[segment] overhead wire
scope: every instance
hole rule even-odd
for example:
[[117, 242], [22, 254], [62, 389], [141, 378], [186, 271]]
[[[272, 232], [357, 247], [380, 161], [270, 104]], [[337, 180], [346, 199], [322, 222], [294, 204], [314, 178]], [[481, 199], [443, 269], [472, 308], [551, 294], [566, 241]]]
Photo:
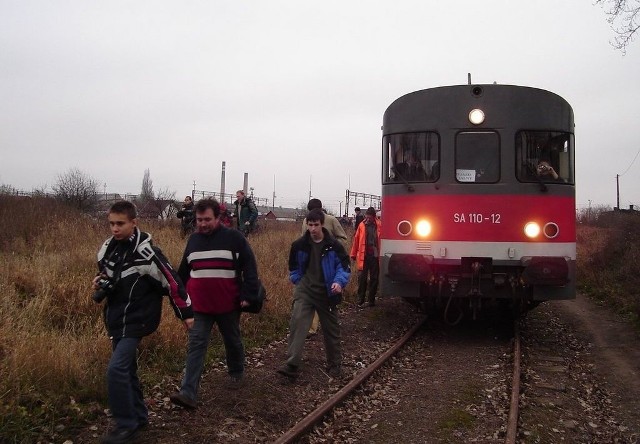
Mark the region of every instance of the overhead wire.
[[618, 176], [624, 176], [629, 170], [636, 160], [640, 154], [640, 148], [639, 148], [634, 158], [630, 164], [625, 171], [621, 174]]

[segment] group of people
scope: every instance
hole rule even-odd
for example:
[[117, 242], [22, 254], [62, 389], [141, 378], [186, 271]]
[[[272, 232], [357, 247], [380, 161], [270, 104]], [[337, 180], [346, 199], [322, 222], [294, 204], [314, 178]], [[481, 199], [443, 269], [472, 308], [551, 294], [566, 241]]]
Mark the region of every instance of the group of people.
[[[234, 216], [236, 220], [236, 228], [247, 236], [255, 229], [257, 225], [258, 213], [257, 208], [251, 198], [247, 197], [243, 189], [236, 192], [236, 200], [233, 204], [235, 208], [233, 215], [224, 203], [220, 203], [221, 213], [221, 223], [227, 227], [232, 227]], [[185, 237], [194, 232], [196, 228], [196, 222], [193, 197], [189, 195], [185, 197], [182, 207], [175, 215], [181, 219], [181, 228], [182, 236]]]
[[[137, 350], [142, 338], [154, 332], [160, 323], [163, 296], [167, 295], [176, 315], [188, 331], [188, 343], [184, 374], [179, 391], [170, 396], [171, 402], [186, 409], [197, 409], [197, 396], [212, 328], [216, 323], [224, 342], [230, 389], [238, 388], [243, 382], [245, 357], [240, 328], [241, 309], [256, 301], [260, 285], [256, 260], [242, 227], [251, 225], [250, 208], [245, 218], [241, 217], [243, 209], [252, 203], [238, 190], [236, 201], [239, 229], [231, 229], [223, 223], [223, 208], [215, 199], [200, 199], [192, 208], [196, 231], [189, 236], [177, 272], [171, 265], [160, 249], [153, 244], [151, 235], [139, 230], [136, 208], [132, 202], [121, 201], [112, 205], [108, 214], [111, 235], [101, 246], [97, 256], [98, 272], [92, 281], [95, 301], [104, 304], [104, 322], [112, 344], [112, 355], [107, 368], [108, 399], [114, 426], [101, 439], [102, 444], [130, 443], [148, 424], [148, 413], [137, 371]], [[293, 380], [298, 376], [305, 340], [316, 315], [320, 321], [324, 338], [328, 374], [333, 377], [341, 376], [342, 357], [337, 309], [351, 274], [351, 261], [356, 262], [359, 272], [358, 305], [364, 305], [368, 275], [369, 305], [374, 305], [377, 287], [380, 223], [373, 208], [369, 208], [356, 230], [350, 253], [346, 251], [347, 235], [335, 217], [325, 214], [320, 200], [312, 199], [309, 203], [302, 236], [291, 244], [288, 263], [289, 279], [294, 286], [286, 364], [277, 372]]]

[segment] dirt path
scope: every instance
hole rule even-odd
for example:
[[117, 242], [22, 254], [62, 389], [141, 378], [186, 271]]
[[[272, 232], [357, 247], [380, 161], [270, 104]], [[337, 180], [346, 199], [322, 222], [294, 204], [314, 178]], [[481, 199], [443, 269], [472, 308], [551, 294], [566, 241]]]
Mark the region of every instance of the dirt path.
[[594, 363], [594, 371], [602, 377], [613, 397], [614, 404], [624, 418], [627, 424], [638, 432], [640, 431], [640, 336], [626, 321], [606, 307], [599, 306], [585, 296], [580, 295], [574, 300], [548, 303], [552, 309], [557, 310], [565, 322], [572, 327], [577, 334], [592, 345], [591, 352]]

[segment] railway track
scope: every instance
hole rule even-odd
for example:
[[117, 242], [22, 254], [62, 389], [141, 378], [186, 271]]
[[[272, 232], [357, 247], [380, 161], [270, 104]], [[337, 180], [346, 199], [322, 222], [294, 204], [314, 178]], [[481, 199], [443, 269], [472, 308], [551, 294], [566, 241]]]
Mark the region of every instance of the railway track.
[[[324, 420], [335, 408], [343, 403], [366, 381], [403, 348], [424, 326], [426, 319], [422, 319], [417, 323], [387, 350], [383, 353], [372, 363], [360, 372], [337, 392], [288, 430], [275, 441], [276, 444], [282, 444], [298, 442], [316, 426]], [[520, 356], [521, 350], [518, 323], [514, 323], [512, 347], [513, 359], [513, 368], [511, 374], [511, 381], [504, 384], [512, 389], [509, 398], [508, 416], [506, 419], [504, 441], [507, 444], [515, 443], [517, 432], [520, 383]]]

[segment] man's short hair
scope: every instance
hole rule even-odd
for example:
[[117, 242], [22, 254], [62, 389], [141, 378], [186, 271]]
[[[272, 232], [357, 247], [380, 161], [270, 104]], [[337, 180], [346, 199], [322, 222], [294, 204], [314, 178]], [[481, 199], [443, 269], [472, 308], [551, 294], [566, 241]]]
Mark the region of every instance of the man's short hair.
[[125, 214], [129, 220], [137, 219], [137, 211], [135, 206], [131, 201], [119, 201], [112, 204], [109, 210], [109, 214], [114, 213], [121, 214]]
[[242, 194], [244, 196], [245, 194], [244, 190], [239, 190], [235, 192], [237, 193], [235, 194]]
[[325, 216], [324, 213], [321, 208], [315, 208], [311, 210], [310, 210], [306, 217], [307, 224], [309, 222], [320, 222], [321, 225], [323, 225], [325, 220]]
[[375, 208], [371, 207], [369, 207], [366, 211], [365, 215], [371, 215], [376, 216], [376, 212]]
[[204, 213], [207, 209], [211, 209], [215, 218], [219, 217], [221, 211], [219, 202], [216, 199], [209, 198], [199, 200], [196, 204], [195, 209], [196, 213]]
[[360, 207], [355, 207], [355, 210], [353, 211], [359, 212], [357, 211], [361, 211]]
[[312, 199], [310, 199], [307, 205], [308, 212], [316, 208], [322, 209], [322, 203], [320, 199], [314, 198]]

